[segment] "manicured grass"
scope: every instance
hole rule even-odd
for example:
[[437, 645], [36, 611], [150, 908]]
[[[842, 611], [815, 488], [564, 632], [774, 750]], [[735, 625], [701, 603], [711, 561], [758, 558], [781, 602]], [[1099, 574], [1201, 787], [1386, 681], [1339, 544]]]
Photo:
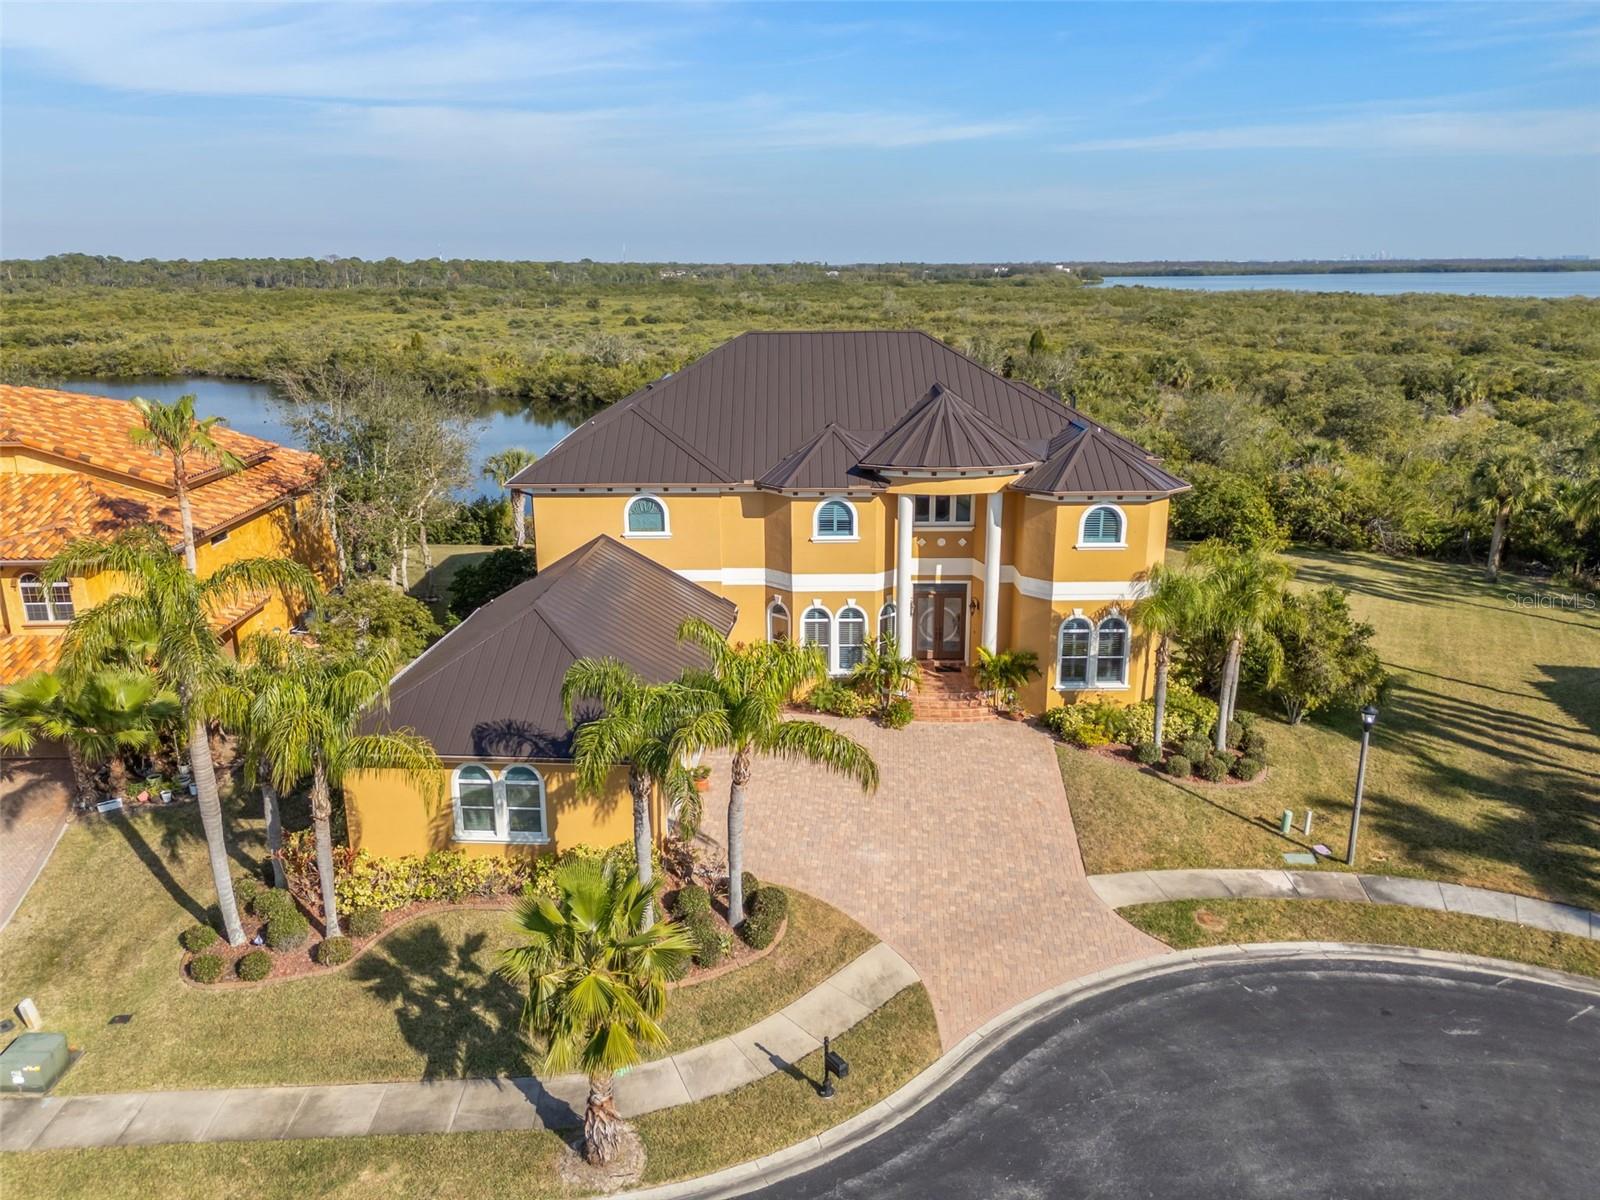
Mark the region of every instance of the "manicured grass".
[[[195, 807], [187, 806], [73, 824], [11, 925], [0, 936], [6, 1008], [27, 994], [36, 998], [48, 1028], [62, 1031], [86, 1053], [60, 1086], [63, 1094], [125, 1090], [388, 1080], [535, 1073], [518, 1029], [523, 994], [495, 973], [497, 951], [512, 941], [505, 911], [461, 908], [416, 919], [341, 971], [249, 989], [202, 989], [178, 978], [178, 934], [203, 913], [211, 885]], [[768, 958], [703, 985], [676, 991], [669, 1003], [670, 1052], [737, 1031], [777, 1010], [874, 944], [870, 933], [822, 902], [793, 892], [789, 933]], [[255, 822], [237, 822], [246, 857], [256, 851]], [[131, 1024], [109, 1026], [110, 1016], [133, 1013]]]
[[[543, 1133], [478, 1133], [38, 1152], [0, 1156], [0, 1192], [9, 1195], [88, 1200], [209, 1200], [219, 1194], [219, 1180], [236, 1180], [259, 1200], [299, 1200], [307, 1196], [337, 1196], [344, 1200], [384, 1200], [392, 1196], [514, 1195], [533, 1200], [572, 1196], [555, 1179], [558, 1137]], [[853, 1068], [830, 1103], [817, 1099], [810, 1083], [780, 1072], [723, 1097], [646, 1116], [637, 1123], [647, 1148], [647, 1181], [657, 1181], [711, 1171], [777, 1150], [848, 1118], [899, 1088], [938, 1055], [940, 1042], [925, 990], [916, 985], [900, 994], [834, 1043]], [[813, 1079], [820, 1068], [815, 1055], [796, 1066]]]
[[480, 560], [499, 547], [490, 545], [437, 544], [430, 547], [434, 565], [431, 571], [424, 568], [420, 547], [413, 545], [406, 584], [408, 592], [416, 598], [427, 601], [429, 597], [436, 597], [429, 603], [436, 619], [442, 620], [447, 612], [450, 581], [462, 567]]
[[[1133, 906], [1118, 911], [1124, 918], [1174, 948], [1275, 941], [1338, 941], [1426, 948], [1509, 960], [1600, 977], [1600, 942], [1469, 915], [1387, 906], [1331, 901], [1271, 900], [1191, 900]], [[1195, 919], [1201, 913], [1207, 924]]]
[[[1357, 868], [1369, 872], [1435, 878], [1600, 907], [1600, 611], [1519, 605], [1511, 599], [1556, 594], [1540, 582], [1510, 577], [1491, 585], [1470, 567], [1357, 554], [1297, 552], [1292, 555], [1301, 585], [1337, 584], [1349, 590], [1356, 615], [1376, 626], [1376, 646], [1395, 678], [1373, 738]], [[1176, 781], [1063, 747], [1062, 772], [1089, 872], [1208, 866], [1282, 867], [1281, 855], [1322, 841], [1342, 857], [1347, 837], [1359, 737], [1354, 713], [1334, 712], [1291, 729], [1266, 702], [1251, 702], [1268, 720], [1270, 775], [1252, 788], [1223, 788]], [[1282, 809], [1316, 812], [1312, 836], [1283, 838], [1275, 832]]]

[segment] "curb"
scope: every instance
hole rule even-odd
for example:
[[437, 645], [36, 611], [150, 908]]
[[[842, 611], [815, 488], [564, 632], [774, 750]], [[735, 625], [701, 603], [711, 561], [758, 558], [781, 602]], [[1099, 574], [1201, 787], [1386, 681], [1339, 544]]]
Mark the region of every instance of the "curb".
[[1600, 998], [1600, 980], [1549, 969], [1472, 955], [1370, 944], [1326, 942], [1283, 942], [1204, 947], [1105, 969], [1048, 990], [1022, 1002], [976, 1029], [896, 1092], [836, 1126], [769, 1155], [690, 1180], [618, 1193], [634, 1200], [727, 1200], [823, 1165], [887, 1133], [960, 1080], [990, 1052], [1060, 1010], [1128, 984], [1229, 961], [1250, 962], [1312, 958], [1337, 961], [1430, 965], [1582, 991]]

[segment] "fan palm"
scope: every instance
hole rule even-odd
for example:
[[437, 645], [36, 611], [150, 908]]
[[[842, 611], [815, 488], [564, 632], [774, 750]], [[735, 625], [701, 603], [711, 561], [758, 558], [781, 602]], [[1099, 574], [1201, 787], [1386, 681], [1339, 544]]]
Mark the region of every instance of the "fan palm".
[[1498, 578], [1505, 544], [1512, 518], [1546, 497], [1550, 491], [1550, 477], [1531, 446], [1520, 442], [1509, 442], [1494, 448], [1477, 463], [1471, 478], [1471, 490], [1480, 505], [1490, 513], [1493, 523], [1487, 566], [1487, 577], [1491, 582]]
[[76, 615], [62, 639], [62, 669], [69, 675], [89, 674], [121, 645], [143, 637], [154, 643], [149, 662], [158, 681], [178, 697], [187, 734], [189, 756], [225, 932], [232, 946], [244, 941], [232, 886], [216, 775], [207, 734], [216, 688], [226, 681], [226, 661], [212, 618], [219, 609], [243, 597], [272, 587], [292, 591], [314, 604], [317, 583], [307, 568], [291, 560], [261, 558], [242, 559], [226, 564], [201, 581], [175, 557], [158, 529], [146, 525], [125, 531], [112, 540], [80, 539], [70, 544], [43, 571], [49, 581], [108, 572], [120, 575], [126, 590]]
[[555, 900], [528, 892], [516, 908], [513, 927], [525, 942], [502, 951], [500, 973], [529, 987], [522, 1018], [525, 1030], [542, 1053], [543, 1069], [553, 1074], [582, 1069], [590, 1081], [584, 1121], [585, 1158], [596, 1165], [609, 1161], [618, 1146], [625, 1127], [614, 1104], [614, 1074], [641, 1062], [644, 1050], [668, 1045], [661, 1023], [666, 1004], [668, 976], [682, 967], [696, 945], [671, 919], [650, 922], [657, 887], [612, 863], [569, 862], [557, 872]]
[[225, 716], [250, 732], [275, 789], [286, 793], [308, 780], [326, 937], [339, 936], [331, 830], [331, 792], [355, 772], [388, 770], [403, 772], [417, 786], [437, 789], [442, 765], [429, 742], [410, 731], [361, 732], [361, 719], [370, 706], [386, 701], [389, 681], [402, 661], [395, 645], [384, 641], [352, 654], [332, 655], [280, 633], [250, 637], [245, 646], [246, 659], [261, 669], [256, 690], [226, 689], [221, 706]]
[[80, 804], [87, 806], [95, 798], [93, 767], [100, 762], [119, 759], [125, 752], [157, 749], [162, 729], [177, 720], [181, 711], [176, 696], [145, 671], [103, 669], [80, 677], [41, 671], [0, 690], [0, 748], [27, 753], [37, 738], [60, 740], [66, 749]]
[[731, 752], [731, 778], [727, 823], [729, 923], [735, 927], [744, 921], [742, 880], [744, 815], [754, 759], [757, 754], [811, 762], [856, 781], [869, 793], [878, 787], [878, 767], [867, 750], [853, 739], [818, 722], [784, 718], [784, 707], [801, 687], [826, 678], [826, 666], [819, 648], [786, 641], [733, 645], [712, 625], [694, 617], [680, 626], [679, 639], [699, 647], [708, 657], [710, 668], [685, 671], [681, 683], [699, 693], [693, 703], [698, 715], [679, 732], [684, 749], [725, 748]]
[[649, 684], [624, 664], [612, 658], [583, 658], [570, 665], [562, 685], [562, 701], [567, 722], [572, 723], [577, 705], [587, 700], [598, 705], [601, 713], [576, 729], [573, 747], [578, 789], [582, 795], [597, 797], [605, 794], [613, 768], [619, 763], [627, 762], [632, 803], [636, 873], [646, 887], [653, 881], [650, 794], [659, 786], [664, 807], [698, 799], [689, 770], [684, 766], [679, 731], [694, 715], [695, 694], [674, 684]]
[[[537, 460], [537, 455], [531, 451], [518, 447], [510, 447], [487, 457], [483, 463], [481, 474], [492, 481], [499, 490], [506, 491], [510, 480], [521, 471]], [[505, 502], [512, 515], [516, 545], [521, 546], [525, 541], [525, 507], [520, 497], [507, 493]]]
[[150, 448], [158, 455], [169, 455], [173, 461], [173, 484], [180, 511], [185, 562], [191, 573], [197, 569], [193, 522], [188, 492], [190, 456], [213, 459], [224, 471], [236, 471], [243, 468], [242, 460], [218, 444], [213, 437], [213, 428], [225, 422], [219, 417], [196, 419], [194, 410], [196, 395], [186, 394], [170, 404], [138, 397], [130, 401], [139, 413], [144, 425], [129, 430], [129, 438], [134, 444]]
[[1227, 748], [1227, 731], [1236, 701], [1243, 651], [1248, 640], [1261, 634], [1282, 603], [1285, 588], [1293, 572], [1289, 564], [1269, 550], [1259, 547], [1241, 548], [1214, 541], [1195, 547], [1192, 557], [1204, 570], [1199, 586], [1205, 591], [1204, 610], [1213, 627], [1225, 637], [1226, 649], [1219, 692], [1219, 715], [1214, 737], [1215, 749], [1220, 753]]
[[1157, 638], [1154, 704], [1154, 742], [1158, 747], [1164, 744], [1164, 723], [1174, 642], [1198, 630], [1208, 618], [1205, 609], [1207, 594], [1196, 577], [1183, 570], [1156, 564], [1149, 572], [1147, 594], [1133, 606], [1131, 615], [1135, 625], [1146, 634]]
[[852, 687], [867, 689], [874, 695], [880, 714], [885, 711], [894, 699], [920, 687], [921, 670], [913, 659], [902, 657], [895, 639], [887, 636], [872, 640], [864, 649], [862, 658], [851, 671], [848, 681]]

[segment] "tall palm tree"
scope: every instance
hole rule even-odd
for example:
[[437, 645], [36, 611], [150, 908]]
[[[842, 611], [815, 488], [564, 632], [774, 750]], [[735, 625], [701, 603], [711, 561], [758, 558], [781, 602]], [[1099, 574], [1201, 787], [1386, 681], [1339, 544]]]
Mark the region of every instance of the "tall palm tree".
[[243, 935], [232, 887], [217, 781], [208, 736], [208, 719], [213, 715], [217, 688], [225, 682], [226, 662], [212, 619], [217, 610], [242, 597], [272, 587], [299, 593], [309, 605], [315, 603], [317, 584], [307, 567], [289, 560], [261, 558], [235, 560], [201, 580], [173, 555], [158, 528], [143, 526], [124, 531], [112, 540], [80, 539], [67, 546], [46, 568], [43, 575], [50, 581], [109, 572], [120, 574], [127, 590], [75, 615], [63, 638], [62, 667], [69, 674], [89, 672], [119, 646], [141, 637], [154, 640], [151, 667], [157, 679], [177, 695], [188, 734], [188, 750], [225, 931], [231, 945], [243, 944]]
[[1479, 505], [1491, 514], [1493, 522], [1486, 572], [1490, 582], [1497, 580], [1510, 524], [1514, 516], [1546, 498], [1550, 491], [1550, 477], [1530, 444], [1507, 441], [1492, 447], [1475, 466], [1471, 479], [1471, 491]]
[[1154, 701], [1154, 742], [1158, 747], [1164, 744], [1164, 725], [1174, 641], [1197, 631], [1207, 620], [1205, 608], [1207, 594], [1196, 577], [1183, 570], [1157, 564], [1148, 572], [1148, 593], [1134, 605], [1131, 615], [1135, 625], [1144, 633], [1157, 639]]
[[131, 402], [140, 414], [144, 426], [130, 429], [129, 438], [134, 444], [149, 447], [159, 455], [169, 455], [173, 461], [173, 483], [180, 512], [185, 563], [192, 573], [197, 569], [193, 522], [188, 492], [190, 457], [197, 456], [214, 460], [224, 471], [237, 471], [245, 465], [240, 459], [215, 441], [212, 430], [224, 421], [219, 417], [196, 419], [194, 410], [196, 395], [186, 394], [170, 404], [136, 397]]
[[787, 641], [732, 645], [713, 625], [693, 617], [680, 626], [679, 639], [699, 647], [709, 659], [710, 668], [685, 671], [681, 683], [701, 694], [694, 703], [699, 714], [679, 733], [685, 749], [725, 748], [731, 751], [731, 780], [728, 809], [729, 925], [737, 926], [744, 920], [742, 880], [744, 815], [754, 759], [757, 754], [812, 762], [854, 780], [869, 794], [878, 787], [878, 767], [867, 750], [853, 739], [817, 722], [784, 718], [784, 708], [799, 688], [826, 678], [826, 665], [818, 648]]
[[553, 1074], [579, 1069], [588, 1074], [589, 1088], [584, 1120], [585, 1158], [593, 1164], [606, 1164], [618, 1148], [625, 1126], [614, 1104], [614, 1075], [641, 1062], [643, 1050], [665, 1047], [669, 1042], [661, 1026], [667, 998], [666, 979], [694, 952], [693, 940], [671, 920], [649, 921], [658, 884], [643, 884], [634, 873], [586, 861], [567, 864], [556, 874], [557, 900], [529, 893], [518, 904], [512, 926], [525, 942], [502, 951], [500, 971], [506, 977], [529, 987], [522, 1018], [525, 1030], [543, 1053], [543, 1068]]
[[59, 740], [65, 745], [80, 804], [87, 806], [95, 798], [93, 766], [132, 751], [148, 751], [158, 748], [162, 729], [177, 720], [181, 710], [175, 694], [163, 688], [153, 676], [144, 671], [103, 669], [78, 677], [62, 673], [38, 672], [0, 691], [0, 748], [27, 754], [37, 738]]
[[442, 764], [430, 744], [412, 731], [360, 732], [361, 718], [371, 705], [385, 703], [390, 680], [403, 661], [393, 643], [383, 641], [352, 654], [332, 655], [283, 634], [259, 634], [246, 641], [246, 658], [261, 670], [257, 688], [226, 688], [220, 703], [225, 716], [250, 732], [274, 788], [287, 793], [308, 779], [326, 937], [339, 936], [331, 830], [331, 789], [342, 786], [348, 775], [364, 771], [397, 770], [419, 787], [437, 789]]
[[[242, 781], [245, 787], [258, 789], [261, 796], [268, 854], [273, 876], [273, 886], [282, 889], [289, 886], [282, 858], [282, 827], [280, 797], [274, 784], [261, 730], [252, 727], [247, 714], [236, 714], [225, 721], [238, 737], [238, 760], [242, 770]], [[221, 701], [219, 707], [226, 708], [235, 695], [252, 696], [271, 683], [271, 673], [259, 664], [235, 663], [220, 691]]]
[[[496, 487], [504, 492], [514, 476], [538, 459], [534, 452], [518, 447], [510, 447], [487, 457], [482, 465], [481, 475], [493, 481]], [[505, 501], [511, 511], [515, 534], [515, 545], [522, 546], [525, 542], [525, 507], [521, 498], [508, 493]]]
[[1219, 692], [1219, 715], [1213, 743], [1219, 753], [1227, 748], [1227, 728], [1236, 702], [1243, 651], [1248, 639], [1259, 636], [1281, 605], [1286, 585], [1294, 572], [1288, 563], [1270, 550], [1261, 547], [1241, 548], [1214, 541], [1196, 547], [1191, 556], [1204, 570], [1200, 585], [1206, 593], [1205, 608], [1213, 627], [1225, 637], [1226, 650]]

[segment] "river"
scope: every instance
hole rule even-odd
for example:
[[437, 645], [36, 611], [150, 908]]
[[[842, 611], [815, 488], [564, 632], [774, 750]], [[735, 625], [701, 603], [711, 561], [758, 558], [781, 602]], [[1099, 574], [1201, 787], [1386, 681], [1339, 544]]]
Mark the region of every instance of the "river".
[[1399, 272], [1174, 276], [1106, 276], [1104, 286], [1142, 287], [1209, 291], [1279, 290], [1391, 295], [1414, 293], [1557, 299], [1577, 297], [1600, 298], [1600, 271], [1502, 272]]
[[[197, 397], [196, 412], [202, 416], [221, 416], [230, 428], [282, 444], [300, 446], [301, 442], [289, 425], [280, 391], [268, 383], [205, 377], [184, 378], [105, 381], [92, 379], [67, 380], [59, 385], [63, 390], [127, 399], [136, 396], [169, 401], [191, 392]], [[518, 402], [481, 401], [471, 433], [474, 439], [472, 454], [473, 481], [462, 493], [467, 496], [493, 493], [493, 484], [479, 475], [485, 458], [505, 448], [520, 447], [543, 456], [573, 427], [568, 422], [539, 419]]]

